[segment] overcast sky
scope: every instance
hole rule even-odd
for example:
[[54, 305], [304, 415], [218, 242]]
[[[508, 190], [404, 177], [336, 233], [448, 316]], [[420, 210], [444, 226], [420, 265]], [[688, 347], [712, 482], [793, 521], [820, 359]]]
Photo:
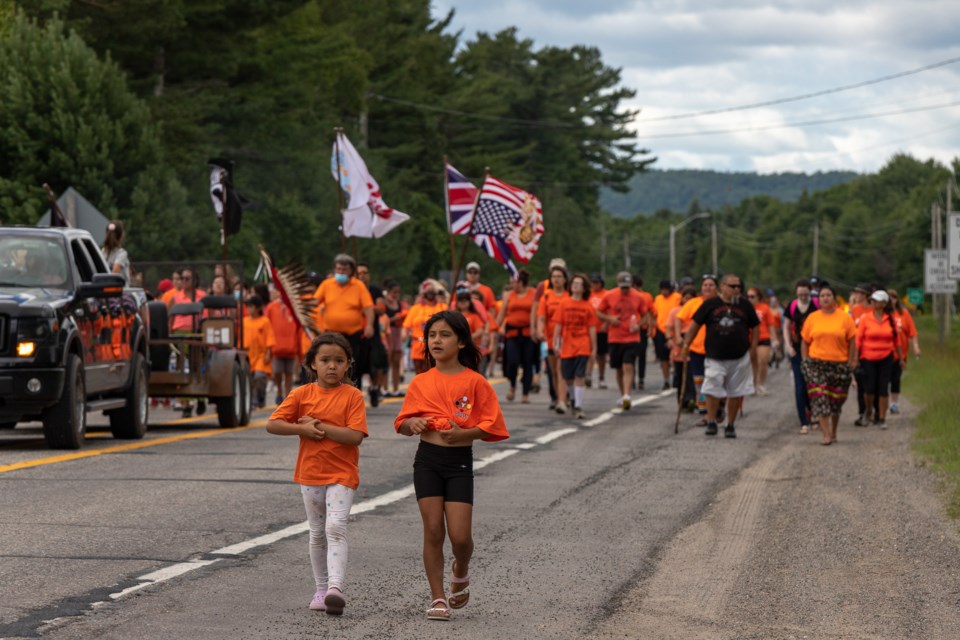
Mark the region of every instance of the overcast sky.
[[[599, 47], [606, 65], [622, 68], [622, 83], [638, 92], [630, 107], [643, 110], [635, 122], [639, 142], [659, 158], [656, 167], [769, 172], [845, 169], [865, 172], [878, 170], [897, 150], [946, 163], [960, 154], [960, 62], [860, 88], [784, 104], [690, 118], [653, 121], [662, 117], [771, 101], [850, 85], [920, 68], [960, 56], [960, 0], [780, 0], [765, 2], [750, 0], [486, 0], [433, 0], [434, 13], [438, 17], [455, 8], [454, 26], [469, 40], [479, 31], [492, 33], [514, 25], [538, 47], [583, 44]], [[898, 115], [807, 126], [781, 126], [909, 110]], [[761, 129], [708, 135], [706, 131]]]

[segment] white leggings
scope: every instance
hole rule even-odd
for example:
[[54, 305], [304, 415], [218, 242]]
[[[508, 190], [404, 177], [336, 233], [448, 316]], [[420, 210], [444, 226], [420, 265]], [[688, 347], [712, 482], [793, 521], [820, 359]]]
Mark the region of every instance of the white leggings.
[[329, 587], [336, 587], [342, 591], [348, 552], [348, 545], [346, 535], [348, 519], [355, 491], [342, 485], [332, 484], [331, 485], [313, 486], [301, 485], [301, 491], [309, 524], [309, 553], [317, 590], [325, 590]]

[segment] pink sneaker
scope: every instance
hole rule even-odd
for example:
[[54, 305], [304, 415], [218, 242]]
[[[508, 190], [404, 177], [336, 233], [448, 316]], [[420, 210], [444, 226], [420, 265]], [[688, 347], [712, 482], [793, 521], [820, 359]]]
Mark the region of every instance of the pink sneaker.
[[318, 590], [315, 594], [309, 605], [309, 609], [319, 611], [325, 611], [326, 609], [324, 602], [326, 595], [326, 590]]

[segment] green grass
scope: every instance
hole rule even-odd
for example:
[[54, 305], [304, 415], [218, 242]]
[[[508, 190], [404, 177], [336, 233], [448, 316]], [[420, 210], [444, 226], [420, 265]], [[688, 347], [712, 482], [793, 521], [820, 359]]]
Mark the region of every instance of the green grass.
[[919, 360], [911, 354], [908, 364], [908, 372], [903, 381], [903, 393], [921, 408], [917, 421], [918, 427], [915, 435], [914, 450], [922, 458], [943, 478], [948, 494], [947, 512], [953, 519], [960, 518], [960, 329], [954, 321], [952, 334], [943, 346], [937, 344], [937, 325], [931, 316], [916, 318], [922, 355]]

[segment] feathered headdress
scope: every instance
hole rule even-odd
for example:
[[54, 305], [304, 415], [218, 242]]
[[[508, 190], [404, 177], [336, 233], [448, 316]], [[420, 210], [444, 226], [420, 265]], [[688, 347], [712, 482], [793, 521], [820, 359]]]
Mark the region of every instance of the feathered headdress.
[[291, 312], [298, 326], [303, 329], [311, 340], [317, 336], [319, 332], [314, 323], [313, 314], [317, 306], [317, 301], [314, 297], [315, 286], [311, 283], [308, 275], [301, 265], [292, 264], [278, 269], [274, 266], [270, 257], [262, 246], [259, 246], [262, 264], [269, 278], [277, 289], [284, 304]]

